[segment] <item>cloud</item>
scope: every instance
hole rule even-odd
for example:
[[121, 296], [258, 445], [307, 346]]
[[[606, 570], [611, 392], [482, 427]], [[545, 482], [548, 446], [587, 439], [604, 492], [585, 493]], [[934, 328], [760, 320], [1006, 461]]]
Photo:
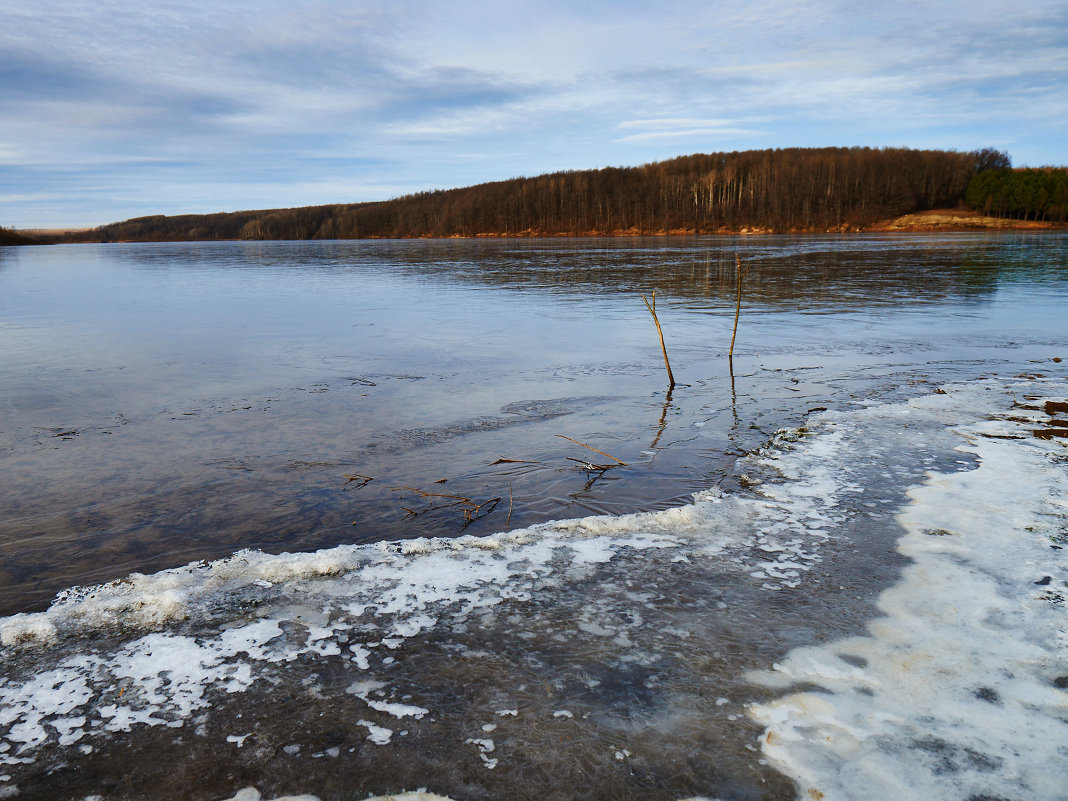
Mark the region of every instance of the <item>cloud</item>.
[[747, 136], [756, 138], [761, 136], [761, 131], [755, 128], [738, 126], [736, 120], [716, 119], [667, 118], [624, 121], [617, 126], [621, 129], [636, 131], [616, 138], [617, 142], [649, 142], [657, 140], [680, 140], [699, 139], [707, 142], [718, 137]]
[[1068, 108], [1068, 7], [1060, 0], [946, 0], [936, 5], [917, 0], [863, 7], [840, 0], [761, 0], [741, 5], [723, 0], [705, 3], [573, 2], [465, 0], [451, 5], [414, 0], [326, 0], [298, 4], [277, 0], [162, 0], [148, 5], [125, 0], [7, 0], [0, 43], [0, 186], [10, 199], [2, 208], [19, 225], [44, 224], [59, 205], [37, 203], [38, 187], [65, 197], [62, 223], [97, 222], [159, 210], [199, 209], [214, 198], [236, 208], [374, 199], [372, 193], [452, 186], [543, 171], [640, 163], [696, 150], [839, 144], [968, 147], [1011, 143], [1017, 162], [1064, 162]]

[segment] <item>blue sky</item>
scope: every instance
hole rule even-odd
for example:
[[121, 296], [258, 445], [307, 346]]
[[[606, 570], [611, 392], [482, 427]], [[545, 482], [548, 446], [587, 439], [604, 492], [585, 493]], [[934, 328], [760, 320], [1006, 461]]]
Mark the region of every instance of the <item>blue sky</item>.
[[422, 0], [289, 2], [4, 0], [0, 12], [0, 226], [44, 227], [98, 224], [148, 214], [202, 212], [384, 199], [406, 193], [560, 170], [636, 164], [697, 152], [795, 146], [865, 145], [968, 150], [988, 146], [1007, 150], [1016, 165], [1068, 164], [1068, 1], [954, 0], [868, 4], [840, 0], [733, 2], [426, 2]]

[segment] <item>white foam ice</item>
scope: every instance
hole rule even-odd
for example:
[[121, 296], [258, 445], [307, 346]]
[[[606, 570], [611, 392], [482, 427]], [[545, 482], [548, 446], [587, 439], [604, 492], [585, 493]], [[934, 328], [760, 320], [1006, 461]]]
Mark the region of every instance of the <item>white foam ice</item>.
[[[1064, 389], [1063, 383], [1021, 383], [1013, 386], [987, 381], [947, 387], [944, 395], [914, 401], [914, 407], [1002, 411], [958, 429], [967, 441], [959, 447], [979, 459], [976, 469], [945, 473], [930, 472], [899, 518], [906, 531], [898, 548], [913, 560], [899, 582], [880, 596], [881, 617], [870, 624], [867, 636], [794, 650], [772, 670], [753, 674], [753, 679], [771, 687], [813, 686], [751, 709], [751, 716], [767, 727], [760, 746], [775, 766], [797, 780], [803, 797], [856, 801], [901, 797], [953, 801], [980, 798], [1063, 799], [1068, 797], [1068, 555], [1068, 451], [1063, 440], [1031, 437], [1036, 418], [1028, 409], [1013, 408], [1013, 398]], [[1040, 401], [1023, 404], [1040, 410]]]
[[393, 730], [379, 726], [369, 721], [360, 719], [357, 724], [368, 728], [368, 740], [378, 745], [385, 745], [392, 741]]
[[374, 693], [385, 695], [384, 689], [387, 685], [383, 682], [370, 680], [354, 682], [351, 686], [347, 688], [347, 692], [359, 698], [371, 708], [377, 711], [383, 712], [399, 719], [410, 717], [419, 720], [430, 711], [418, 706], [381, 700], [370, 697]]
[[[577, 577], [588, 566], [605, 562], [621, 550], [680, 549], [698, 540], [706, 551], [715, 551], [729, 540], [730, 531], [714, 524], [722, 505], [717, 490], [700, 493], [690, 505], [662, 512], [558, 522], [483, 538], [435, 539], [341, 547], [315, 553], [271, 555], [245, 551], [219, 562], [195, 564], [150, 575], [134, 575], [113, 584], [65, 592], [46, 612], [16, 615], [0, 621], [0, 636], [6, 649], [47, 649], [95, 631], [128, 632], [135, 636], [112, 653], [89, 653], [61, 662], [52, 670], [26, 680], [0, 679], [0, 744], [0, 764], [19, 762], [51, 736], [71, 743], [90, 731], [129, 731], [136, 725], [178, 726], [207, 704], [205, 693], [213, 685], [234, 693], [245, 690], [255, 681], [254, 663], [292, 661], [302, 654], [345, 657], [366, 670], [374, 648], [395, 648], [403, 641], [437, 625], [439, 610], [447, 606], [456, 617], [492, 607], [507, 599], [526, 600], [535, 590]], [[234, 620], [215, 635], [188, 636], [166, 629], [176, 621], [196, 618], [222, 599], [247, 597], [251, 593], [282, 600], [315, 594], [341, 612], [321, 621], [321, 612], [281, 602], [265, 619]], [[350, 631], [356, 618], [378, 620], [379, 639], [340, 645], [339, 636]], [[396, 716], [426, 714], [423, 708], [367, 698], [369, 707]], [[295, 620], [307, 630], [303, 645], [293, 646], [281, 627]], [[136, 637], [137, 628], [162, 629]]]
[[466, 738], [465, 744], [475, 745], [479, 751], [479, 756], [486, 768], [492, 770], [498, 765], [498, 759], [487, 755], [495, 751], [495, 744], [493, 740], [488, 738]]
[[[363, 801], [452, 801], [449, 798], [422, 790], [369, 797]], [[255, 787], [248, 787], [240, 790], [233, 796], [223, 801], [266, 801]], [[321, 801], [318, 797], [313, 795], [303, 794], [301, 795], [290, 795], [273, 798], [268, 801]]]

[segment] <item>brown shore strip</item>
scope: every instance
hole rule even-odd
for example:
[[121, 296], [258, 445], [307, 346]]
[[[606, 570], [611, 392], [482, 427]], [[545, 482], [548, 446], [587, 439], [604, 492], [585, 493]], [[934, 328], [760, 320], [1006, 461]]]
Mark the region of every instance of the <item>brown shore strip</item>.
[[902, 232], [918, 233], [927, 232], [963, 232], [989, 230], [1052, 231], [1068, 230], [1068, 222], [1059, 222], [1024, 220], [986, 216], [980, 212], [964, 209], [935, 209], [913, 213], [867, 225], [844, 225], [834, 228], [794, 228], [787, 231], [777, 231], [769, 227], [756, 226], [726, 227], [696, 230], [687, 228], [651, 229], [630, 228], [606, 230], [597, 229], [569, 232], [546, 232], [527, 230], [516, 233], [482, 232], [471, 235], [454, 234], [443, 237], [409, 237], [434, 239], [507, 238], [640, 237], [655, 237], [701, 235], [745, 235], [792, 234]]
[[[748, 235], [837, 233], [841, 234], [882, 232], [935, 233], [988, 231], [1068, 231], [1068, 222], [1054, 222], [991, 217], [976, 211], [964, 209], [936, 209], [918, 212], [864, 226], [843, 225], [835, 228], [798, 228], [782, 231], [760, 226], [725, 227], [707, 230], [697, 230], [684, 228], [658, 229], [632, 228], [604, 230], [597, 229], [566, 232], [544, 232], [531, 229], [515, 233], [481, 232], [469, 235], [453, 234], [440, 237], [399, 237], [406, 239], [480, 239], [535, 238], [624, 237], [654, 237], [708, 235]], [[17, 244], [50, 244], [61, 239], [62, 234], [87, 234], [93, 229], [23, 229], [18, 234], [31, 239]], [[120, 239], [119, 242], [152, 241], [148, 240]], [[365, 239], [384, 239], [392, 237], [369, 236]]]
[[844, 225], [836, 228], [800, 228], [780, 232], [767, 227], [745, 226], [735, 229], [725, 227], [710, 230], [676, 229], [640, 229], [636, 228], [545, 233], [531, 230], [515, 233], [481, 232], [470, 236], [456, 234], [445, 237], [417, 237], [458, 239], [471, 238], [565, 238], [588, 237], [652, 237], [710, 235], [748, 235], [795, 234], [897, 232], [921, 233], [1011, 230], [1026, 231], [1068, 231], [1068, 222], [1030, 221], [985, 216], [980, 213], [966, 210], [931, 210], [911, 214], [865, 226]]
[[866, 230], [873, 231], [907, 231], [911, 232], [932, 231], [1019, 230], [1033, 231], [1042, 230], [1068, 230], [1068, 223], [1030, 220], [1021, 220], [986, 216], [977, 211], [953, 209], [939, 209], [910, 214], [871, 226]]

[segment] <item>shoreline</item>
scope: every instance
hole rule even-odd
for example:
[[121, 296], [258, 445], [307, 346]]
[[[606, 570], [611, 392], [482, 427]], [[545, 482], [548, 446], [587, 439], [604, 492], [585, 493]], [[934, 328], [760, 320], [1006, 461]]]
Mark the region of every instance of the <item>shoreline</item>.
[[[401, 236], [395, 237], [373, 236], [342, 238], [334, 241], [361, 240], [424, 240], [433, 241], [463, 239], [546, 239], [625, 238], [686, 236], [744, 236], [897, 233], [962, 233], [998, 231], [1055, 232], [1068, 231], [1068, 222], [1021, 220], [987, 216], [978, 211], [951, 209], [934, 209], [910, 214], [864, 226], [843, 225], [836, 228], [810, 228], [782, 231], [760, 226], [743, 226], [739, 228], [693, 229], [643, 229], [635, 228], [562, 232], [548, 232], [528, 230], [513, 233], [501, 232], [482, 232], [436, 236]], [[45, 245], [56, 244], [105, 244], [143, 242], [318, 241], [314, 239], [285, 240], [269, 238], [257, 239], [120, 239], [113, 240], [83, 239], [63, 240], [67, 236], [76, 233], [88, 233], [91, 229], [78, 232], [67, 229], [24, 229], [21, 233], [31, 241], [13, 244]]]

